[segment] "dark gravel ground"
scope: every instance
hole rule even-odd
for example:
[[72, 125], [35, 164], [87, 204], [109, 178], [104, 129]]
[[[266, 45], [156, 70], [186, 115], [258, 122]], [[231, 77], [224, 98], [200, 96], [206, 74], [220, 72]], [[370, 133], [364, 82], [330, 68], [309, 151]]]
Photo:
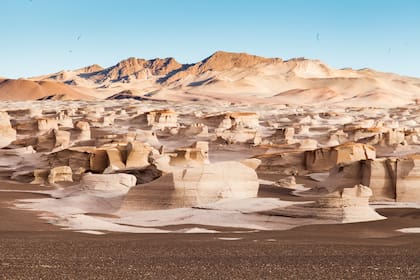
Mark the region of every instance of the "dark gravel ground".
[[[99, 236], [63, 231], [36, 218], [36, 212], [12, 210], [10, 202], [16, 199], [37, 197], [40, 195], [2, 192], [0, 196], [0, 279], [420, 279], [420, 234], [401, 234], [395, 229], [420, 226], [420, 209], [384, 209], [377, 211], [389, 219], [373, 222], [333, 225], [313, 225], [300, 227], [285, 231], [246, 233], [233, 233], [231, 228], [217, 229], [225, 232], [216, 234], [139, 234], [111, 233]], [[240, 240], [220, 240], [225, 237], [238, 238]]]
[[[330, 240], [297, 237], [293, 238], [289, 235], [283, 235], [279, 232], [266, 232], [242, 234], [113, 234], [102, 236], [95, 236], [66, 232], [12, 232], [0, 234], [0, 279], [420, 279], [420, 242], [411, 235], [384, 239]], [[219, 237], [237, 237], [241, 240], [220, 240]]]

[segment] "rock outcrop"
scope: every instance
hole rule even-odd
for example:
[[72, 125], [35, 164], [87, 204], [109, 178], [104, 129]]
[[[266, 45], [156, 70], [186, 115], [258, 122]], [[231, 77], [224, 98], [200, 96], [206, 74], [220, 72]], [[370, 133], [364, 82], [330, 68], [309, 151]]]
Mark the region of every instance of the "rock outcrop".
[[52, 168], [48, 176], [48, 181], [51, 185], [52, 184], [59, 182], [73, 182], [73, 178], [72, 169], [68, 166], [58, 166], [53, 168]]
[[122, 210], [144, 210], [174, 208], [192, 207], [217, 201], [224, 198], [241, 198], [256, 197], [259, 185], [257, 176], [254, 170], [238, 162], [219, 162], [217, 163], [204, 165], [200, 167], [196, 167], [176, 170], [172, 173], [165, 175], [149, 184], [139, 185], [130, 189], [122, 206]]
[[136, 186], [136, 177], [132, 175], [128, 174], [121, 173], [117, 174], [96, 174], [88, 173], [83, 175], [79, 184], [83, 189], [95, 190], [104, 191], [128, 191], [132, 187]]
[[372, 159], [376, 158], [376, 154], [375, 149], [371, 146], [359, 143], [347, 143], [335, 147], [327, 148], [322, 148], [311, 151], [305, 151], [305, 163], [306, 167], [309, 171], [318, 172], [326, 171], [338, 164], [344, 164], [365, 159]]
[[370, 221], [374, 220], [385, 219], [369, 207], [369, 198], [372, 194], [372, 191], [368, 187], [361, 185], [355, 185], [354, 187], [348, 188], [344, 188], [322, 196], [313, 203], [309, 203], [294, 205], [284, 208], [270, 211], [268, 214], [299, 218], [311, 218], [327, 220], [335, 222], [344, 223]]
[[7, 146], [16, 139], [16, 130], [12, 128], [10, 121], [10, 118], [7, 112], [0, 112], [0, 149]]
[[169, 164], [172, 166], [190, 167], [197, 166], [201, 166], [209, 163], [209, 157], [208, 153], [209, 151], [209, 147], [208, 142], [198, 141], [189, 147], [185, 148], [179, 148], [174, 151], [174, 153], [170, 154], [170, 159]]

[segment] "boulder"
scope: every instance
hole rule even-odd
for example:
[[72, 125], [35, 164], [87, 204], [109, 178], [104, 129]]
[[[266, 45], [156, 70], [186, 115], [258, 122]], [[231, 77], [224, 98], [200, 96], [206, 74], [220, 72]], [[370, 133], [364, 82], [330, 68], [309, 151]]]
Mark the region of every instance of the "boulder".
[[46, 132], [45, 132], [37, 137], [36, 142], [36, 148], [37, 152], [49, 152], [58, 149], [62, 149], [67, 148], [70, 144], [70, 139], [71, 133], [68, 131], [63, 131], [55, 129], [52, 129]]
[[156, 110], [146, 113], [146, 117], [148, 125], [148, 126], [152, 126], [161, 129], [168, 127], [176, 127], [178, 126], [177, 121], [177, 115], [175, 111], [169, 110], [165, 109], [167, 110]]
[[96, 174], [88, 173], [83, 175], [79, 184], [79, 185], [85, 189], [99, 190], [104, 191], [128, 191], [132, 187], [136, 185], [136, 177], [132, 175], [128, 174], [121, 173], [117, 174]]
[[276, 129], [275, 133], [264, 139], [267, 141], [277, 144], [290, 144], [294, 143], [293, 140], [295, 133], [295, 129], [292, 127], [286, 127], [284, 128], [280, 128]]
[[50, 170], [48, 169], [35, 169], [33, 172], [34, 178], [31, 184], [38, 184], [43, 185], [48, 181], [49, 173], [50, 175]]
[[37, 125], [38, 131], [42, 132], [43, 131], [47, 131], [53, 129], [59, 130], [58, 129], [58, 123], [56, 119], [46, 118], [40, 118], [38, 119], [37, 120]]
[[187, 127], [183, 127], [179, 128], [178, 133], [179, 136], [187, 136], [189, 137], [194, 136], [198, 137], [207, 136], [208, 134], [208, 127], [205, 125], [201, 123], [196, 123], [192, 124]]
[[292, 151], [294, 152], [274, 153], [260, 155], [256, 157], [258, 159], [262, 161], [258, 168], [258, 171], [263, 172], [273, 172], [285, 175], [296, 175], [305, 172], [305, 167], [304, 152], [300, 152]]
[[378, 158], [380, 159], [373, 159], [364, 161], [363, 164], [362, 180], [361, 183], [371, 188], [373, 194], [370, 201], [394, 201], [396, 198], [396, 180], [395, 176], [396, 172], [396, 159]]
[[56, 119], [59, 127], [73, 128], [74, 127], [72, 118], [68, 116], [67, 112], [65, 111], [60, 111], [57, 116]]
[[242, 143], [249, 143], [257, 145], [261, 142], [261, 137], [258, 131], [254, 129], [240, 128], [233, 128], [235, 129], [224, 130], [220, 130], [218, 129], [214, 132], [216, 132], [216, 136], [222, 139], [227, 143], [229, 144]]
[[90, 140], [91, 138], [91, 132], [89, 123], [84, 121], [78, 121], [76, 124], [76, 128], [78, 133], [76, 139], [74, 140], [79, 141], [83, 141]]
[[137, 168], [133, 169], [133, 168], [128, 169], [116, 170], [115, 173], [122, 173], [134, 175], [136, 178], [136, 184], [145, 184], [153, 181], [157, 179], [162, 176], [162, 171], [156, 168], [157, 167], [153, 165], [149, 165], [143, 168]]
[[239, 127], [246, 128], [255, 129], [259, 127], [259, 117], [257, 113], [251, 112], [233, 112], [226, 115], [233, 121], [231, 122], [233, 127]]
[[140, 168], [145, 167], [149, 165], [149, 157], [152, 152], [153, 148], [149, 145], [144, 143], [138, 142], [130, 142], [127, 146], [127, 154], [128, 154], [125, 166], [127, 168]]
[[334, 191], [338, 189], [348, 188], [362, 183], [365, 170], [364, 169], [364, 165], [362, 161], [357, 161], [352, 163], [346, 164], [341, 164], [337, 165], [330, 169], [328, 177], [321, 183], [322, 187], [326, 188], [330, 192]]
[[372, 191], [367, 187], [359, 184], [349, 188], [343, 188], [319, 197], [315, 202], [292, 205], [287, 207], [268, 211], [267, 214], [284, 216], [296, 218], [307, 218], [322, 219], [341, 223], [360, 222], [384, 219], [369, 206], [369, 198], [372, 194]]
[[139, 185], [130, 189], [122, 205], [122, 210], [143, 210], [192, 207], [217, 201], [224, 198], [243, 198], [256, 197], [258, 192], [259, 185], [258, 178], [254, 170], [238, 162], [219, 162], [212, 164], [204, 165], [200, 167], [196, 167], [176, 170], [172, 173], [165, 175], [158, 179], [150, 183], [143, 185]]
[[7, 112], [0, 112], [0, 149], [7, 146], [12, 142], [16, 140], [16, 130], [12, 128], [9, 116]]
[[331, 191], [338, 188], [346, 188], [358, 184], [362, 184], [368, 186], [372, 191], [371, 201], [387, 201], [410, 202], [420, 202], [420, 171], [420, 156], [415, 155], [404, 158], [387, 158], [364, 160], [347, 164], [341, 164], [331, 169], [328, 178], [321, 185]]
[[346, 143], [341, 145], [333, 147], [316, 149], [312, 151], [305, 151], [305, 161], [306, 169], [313, 172], [321, 172], [326, 171], [338, 164], [345, 164], [361, 160], [368, 159], [372, 159], [376, 158], [376, 154], [375, 149], [371, 146], [365, 144], [357, 143]]
[[185, 167], [200, 166], [204, 164], [209, 164], [209, 157], [208, 153], [209, 149], [208, 142], [203, 141], [199, 141], [187, 148], [180, 148], [176, 149], [172, 155], [170, 155], [170, 159], [169, 164], [172, 166], [180, 166]]
[[89, 115], [86, 117], [86, 121], [88, 121], [90, 125], [90, 126], [100, 128], [105, 127], [109, 127], [114, 125], [115, 116], [113, 115], [98, 116], [97, 112], [93, 114]]
[[59, 182], [73, 182], [72, 173], [72, 169], [68, 166], [58, 166], [51, 169], [48, 177], [48, 181], [51, 185], [52, 184]]
[[229, 112], [227, 113], [208, 116], [203, 119], [204, 123], [209, 126], [216, 127], [221, 131], [230, 129], [235, 128], [240, 128], [257, 129], [259, 126], [259, 117], [257, 113], [251, 112]]
[[[49, 154], [48, 157], [49, 166], [52, 168], [63, 166], [67, 166], [71, 168], [74, 173], [78, 172], [81, 168], [85, 170], [90, 170], [90, 160], [91, 154], [95, 149], [95, 147], [74, 147], [55, 152]], [[108, 161], [107, 164], [108, 166]]]
[[106, 149], [106, 153], [109, 161], [109, 170], [107, 171], [114, 170], [122, 169], [126, 168], [126, 165], [125, 165], [123, 156], [121, 152], [118, 148], [114, 147], [112, 147]]
[[401, 202], [420, 202], [420, 155], [416, 155], [406, 158], [397, 160], [396, 175], [396, 201]]

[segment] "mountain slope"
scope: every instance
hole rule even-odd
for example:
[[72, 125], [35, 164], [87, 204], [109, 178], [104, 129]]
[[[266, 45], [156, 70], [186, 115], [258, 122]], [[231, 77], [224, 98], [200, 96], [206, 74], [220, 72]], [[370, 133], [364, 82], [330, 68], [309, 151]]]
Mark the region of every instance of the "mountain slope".
[[396, 74], [379, 72], [369, 69], [356, 70], [350, 69], [335, 69], [318, 60], [299, 58], [284, 61], [279, 58], [266, 58], [244, 53], [232, 53], [219, 51], [196, 63], [190, 64], [182, 64], [171, 58], [146, 60], [137, 58], [129, 58], [105, 69], [97, 65], [90, 66], [72, 71], [65, 71], [31, 79], [34, 80], [51, 81], [64, 83], [71, 86], [74, 90], [105, 98], [117, 93], [127, 90], [134, 92], [136, 96], [170, 100], [187, 100], [214, 99], [239, 102], [285, 103], [306, 105], [317, 104], [334, 104], [350, 106], [400, 106], [417, 102], [420, 98], [420, 79], [400, 76]]
[[16, 80], [12, 79], [5, 79], [0, 81], [0, 100], [12, 100], [16, 101], [25, 100], [35, 100], [44, 98], [48, 97], [53, 98], [58, 98], [64, 100], [81, 100], [92, 99], [86, 95], [79, 92], [73, 88], [61, 83], [48, 81], [43, 81], [37, 82], [29, 80], [20, 79]]

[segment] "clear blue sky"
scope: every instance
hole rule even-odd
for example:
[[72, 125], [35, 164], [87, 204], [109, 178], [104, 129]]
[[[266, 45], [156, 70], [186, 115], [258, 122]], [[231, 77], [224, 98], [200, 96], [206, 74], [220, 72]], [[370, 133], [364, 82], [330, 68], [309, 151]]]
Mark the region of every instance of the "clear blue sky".
[[171, 56], [183, 63], [196, 62], [219, 50], [250, 53], [270, 57], [292, 58], [301, 56], [319, 59], [334, 67], [373, 68], [379, 70], [420, 77], [420, 1], [414, 0], [147, 0], [0, 0], [0, 24], [1, 28], [0, 53], [0, 76], [15, 78], [55, 72], [64, 69], [73, 69], [96, 63], [105, 67], [110, 66], [125, 58], [132, 56], [144, 58], [167, 57]]

